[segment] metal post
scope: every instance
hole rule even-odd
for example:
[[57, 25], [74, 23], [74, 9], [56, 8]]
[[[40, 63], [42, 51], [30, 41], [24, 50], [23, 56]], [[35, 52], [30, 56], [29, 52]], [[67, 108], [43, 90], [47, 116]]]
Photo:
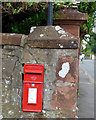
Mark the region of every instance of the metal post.
[[48, 26], [52, 26], [53, 24], [53, 3], [51, 2], [48, 3], [49, 5], [47, 12], [47, 24]]

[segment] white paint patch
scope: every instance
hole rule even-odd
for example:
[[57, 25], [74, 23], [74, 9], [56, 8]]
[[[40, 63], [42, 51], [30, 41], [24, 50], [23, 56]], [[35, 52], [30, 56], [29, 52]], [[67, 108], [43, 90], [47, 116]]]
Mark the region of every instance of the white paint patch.
[[34, 26], [30, 28], [30, 33], [32, 33], [36, 27], [37, 26]]
[[16, 34], [14, 33], [13, 33], [9, 35], [11, 35], [12, 36]]
[[11, 84], [10, 80], [6, 80], [5, 83], [7, 84]]
[[23, 72], [20, 72], [20, 76], [22, 73]]
[[70, 42], [73, 44], [74, 42], [75, 41]]
[[23, 118], [23, 115], [21, 115], [20, 118]]
[[70, 66], [68, 62], [64, 63], [62, 65], [62, 70], [60, 70], [58, 74], [59, 74], [60, 77], [65, 78], [65, 77], [68, 73], [70, 69]]
[[60, 36], [60, 38], [65, 37], [68, 35], [64, 34]]
[[28, 61], [28, 62], [25, 63], [31, 64], [32, 63]]
[[5, 85], [5, 88], [7, 88], [7, 85]]
[[34, 60], [31, 62], [34, 64], [36, 64], [36, 61]]
[[59, 26], [56, 26], [55, 29], [57, 31], [61, 29], [63, 29]]
[[9, 101], [6, 99], [4, 102], [4, 103], [8, 103]]
[[76, 108], [77, 112], [79, 110], [77, 106]]
[[41, 111], [45, 114], [47, 112], [44, 110]]
[[59, 47], [62, 48], [63, 48], [63, 45], [59, 44]]
[[47, 89], [44, 90], [47, 91]]
[[11, 111], [8, 111], [9, 116], [10, 115], [13, 115], [14, 113], [14, 112], [10, 110]]
[[72, 84], [69, 86], [73, 87], [77, 84], [74, 83], [70, 83]]
[[77, 110], [74, 109], [71, 111], [75, 112]]
[[59, 30], [58, 33], [60, 34], [64, 34], [66, 32], [63, 30]]
[[75, 118], [78, 118], [78, 116], [75, 116]]
[[75, 38], [73, 36], [70, 38]]
[[43, 37], [44, 35], [45, 34], [40, 34], [40, 37]]
[[0, 119], [4, 118], [2, 117], [4, 116], [0, 115]]

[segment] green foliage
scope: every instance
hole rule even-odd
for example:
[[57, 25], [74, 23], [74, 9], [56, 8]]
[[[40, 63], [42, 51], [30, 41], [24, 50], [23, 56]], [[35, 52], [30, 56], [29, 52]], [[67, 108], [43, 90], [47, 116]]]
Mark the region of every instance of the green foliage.
[[89, 44], [91, 49], [91, 53], [95, 54], [96, 56], [96, 34], [94, 33], [91, 34], [91, 35]]
[[9, 9], [11, 7], [11, 3], [9, 3], [7, 5]]
[[[86, 55], [84, 56], [90, 56], [90, 54], [95, 54], [96, 56], [96, 34], [95, 33], [91, 33], [89, 40], [90, 39], [89, 43], [88, 41], [85, 49], [81, 48], [81, 52], [84, 54]], [[85, 40], [86, 40], [86, 39], [85, 38]], [[83, 46], [83, 43], [82, 44]]]
[[94, 14], [96, 10], [96, 1], [94, 2], [81, 2], [78, 6], [78, 10], [81, 12], [88, 13], [88, 23], [81, 26], [82, 29], [85, 30], [87, 29], [88, 33], [89, 35], [90, 33], [90, 42], [88, 42], [88, 43], [85, 50], [82, 49], [81, 51], [86, 55], [84, 56], [90, 56], [91, 53], [96, 54], [96, 36], [95, 32], [94, 34], [92, 30], [94, 26], [94, 19], [96, 18], [96, 14]]
[[55, 19], [58, 18], [58, 14], [57, 13], [53, 16], [53, 20], [57, 20]]
[[[39, 9], [32, 7], [32, 6], [36, 4], [34, 3], [30, 4], [27, 4], [31, 7], [33, 8], [29, 9], [28, 9], [23, 12], [20, 11], [22, 11], [22, 7], [18, 8], [13, 10], [13, 15], [8, 17], [7, 15], [7, 21], [6, 22], [6, 17], [4, 18], [3, 19], [3, 30], [6, 32], [12, 32], [25, 34], [29, 34], [31, 26], [35, 26], [46, 25], [46, 10], [43, 9], [45, 8], [43, 4], [42, 6], [40, 2], [39, 5]], [[5, 23], [7, 22], [7, 24]], [[6, 24], [6, 27], [5, 25]]]
[[13, 12], [13, 14], [16, 14], [16, 9], [14, 9]]
[[90, 56], [91, 52], [91, 49], [89, 43], [86, 47], [85, 52], [84, 50], [85, 57]]
[[[10, 2], [5, 4], [7, 4], [7, 9], [8, 7], [9, 14], [11, 14], [11, 16], [8, 15], [8, 13], [3, 15], [6, 15], [3, 18], [3, 32], [14, 32], [18, 33], [29, 34], [30, 27], [33, 26], [39, 26], [46, 25], [46, 12], [48, 5], [48, 3], [40, 2], [38, 4], [34, 2], [23, 2], [19, 3]], [[75, 4], [78, 6], [78, 10], [81, 12], [89, 13], [88, 14], [88, 23], [83, 25], [81, 28], [85, 30], [86, 29], [88, 29], [88, 33], [91, 34], [92, 34], [92, 29], [94, 26], [94, 20], [96, 16], [95, 17], [94, 13], [96, 10], [96, 2], [81, 2], [78, 4], [79, 3]], [[66, 5], [69, 6], [73, 6], [75, 5], [71, 2], [56, 2], [58, 3], [53, 3], [53, 11], [55, 12], [62, 8]], [[53, 17], [53, 20], [55, 20], [58, 16], [57, 12]]]
[[81, 2], [78, 6], [78, 10], [81, 12], [88, 13], [88, 23], [81, 26], [83, 27], [80, 27], [84, 30], [86, 30], [87, 29], [89, 34], [92, 34], [92, 30], [94, 26], [94, 20], [96, 17], [96, 15], [94, 13], [96, 10], [96, 1], [94, 2]]

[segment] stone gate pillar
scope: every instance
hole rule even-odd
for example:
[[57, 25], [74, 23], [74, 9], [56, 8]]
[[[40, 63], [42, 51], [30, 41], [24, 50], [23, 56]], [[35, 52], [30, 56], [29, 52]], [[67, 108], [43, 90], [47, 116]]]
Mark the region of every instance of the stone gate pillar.
[[38, 27], [34, 29], [32, 33], [28, 35], [27, 41], [24, 47], [24, 56], [23, 60], [24, 63], [39, 64], [43, 64], [45, 67], [44, 77], [43, 102], [43, 111], [44, 115], [48, 118], [75, 118], [76, 116], [77, 96], [78, 73], [78, 42], [79, 40], [74, 36], [67, 32], [59, 26], [41, 26], [43, 27]]
[[87, 13], [83, 13], [79, 12], [77, 7], [72, 7], [68, 6], [70, 7], [65, 7], [62, 9], [61, 9], [54, 14], [58, 14], [58, 16], [54, 22], [54, 25], [59, 25], [68, 32], [70, 33], [79, 39], [79, 52], [80, 54], [81, 40], [81, 36], [84, 35], [84, 32], [86, 33], [86, 31], [82, 31], [80, 33], [80, 26], [87, 23], [88, 18], [88, 14]]

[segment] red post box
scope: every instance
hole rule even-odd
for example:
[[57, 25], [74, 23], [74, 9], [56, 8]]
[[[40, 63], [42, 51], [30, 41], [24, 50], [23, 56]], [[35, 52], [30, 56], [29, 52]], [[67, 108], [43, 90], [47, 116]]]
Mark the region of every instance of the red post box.
[[23, 101], [22, 110], [25, 111], [40, 112], [42, 111], [42, 107], [43, 91], [43, 86], [44, 70], [44, 66], [39, 64], [25, 64], [24, 67], [24, 75], [23, 90]]

